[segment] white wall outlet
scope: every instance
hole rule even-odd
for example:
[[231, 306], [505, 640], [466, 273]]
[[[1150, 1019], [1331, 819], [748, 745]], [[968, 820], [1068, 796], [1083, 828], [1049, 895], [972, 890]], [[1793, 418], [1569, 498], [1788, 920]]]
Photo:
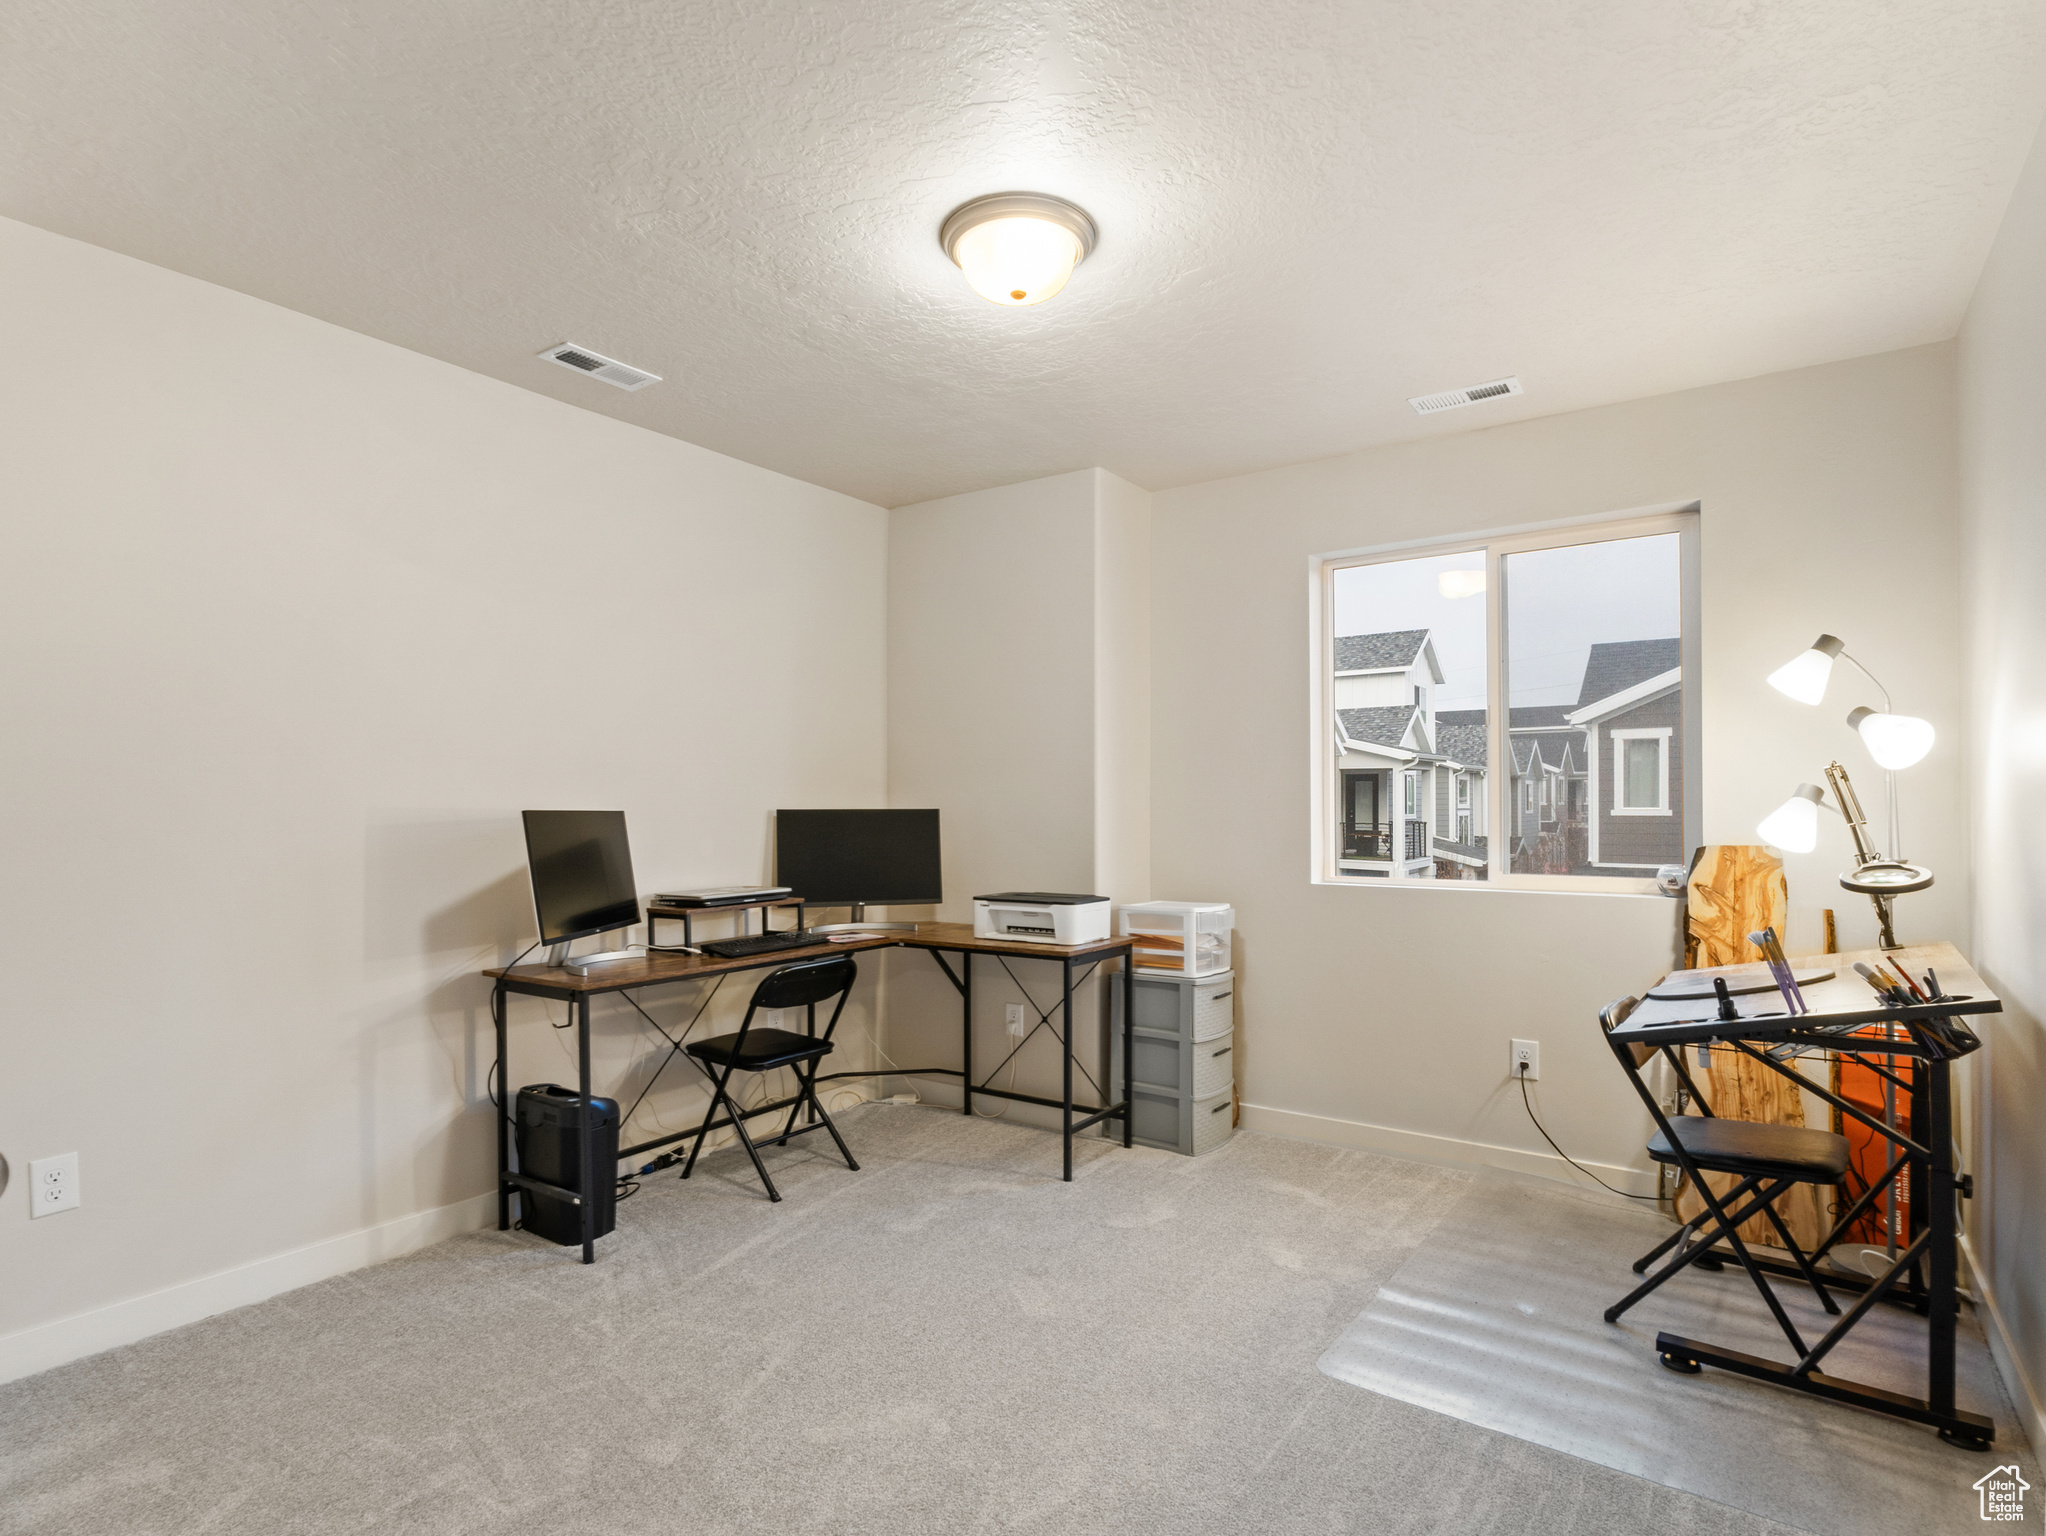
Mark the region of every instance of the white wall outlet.
[[75, 1152], [30, 1161], [31, 1218], [37, 1218], [76, 1208], [80, 1205], [79, 1156]]
[[1007, 1032], [1012, 1036], [1020, 1037], [1026, 1034], [1025, 1013], [1023, 1005], [1019, 1003], [1012, 1003], [1005, 1006], [1005, 1020]]
[[1510, 1076], [1530, 1080], [1539, 1080], [1539, 1042], [1515, 1039], [1511, 1044]]

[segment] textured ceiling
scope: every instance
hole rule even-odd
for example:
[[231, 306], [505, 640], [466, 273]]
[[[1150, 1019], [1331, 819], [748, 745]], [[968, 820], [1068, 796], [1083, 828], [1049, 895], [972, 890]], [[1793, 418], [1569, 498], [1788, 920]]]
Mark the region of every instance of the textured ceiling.
[[[216, 282], [552, 396], [888, 505], [1097, 464], [1153, 488], [1951, 336], [2046, 101], [2046, 10], [2035, 0], [1570, 0], [1018, 4], [467, 0], [302, 4], [263, 0], [11, 0], [0, 12], [0, 213]], [[998, 308], [974, 297], [935, 243], [942, 216], [967, 197], [1007, 188], [1056, 191], [1091, 210], [1102, 242], [1062, 295], [1040, 309]], [[570, 339], [666, 376], [627, 395], [532, 357]], [[1515, 372], [1526, 397], [1418, 420], [1406, 397]]]

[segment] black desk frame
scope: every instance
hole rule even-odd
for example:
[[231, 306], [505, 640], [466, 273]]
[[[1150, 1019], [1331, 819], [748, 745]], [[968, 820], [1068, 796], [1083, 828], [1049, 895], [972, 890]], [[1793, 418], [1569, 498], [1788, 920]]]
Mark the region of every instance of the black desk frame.
[[[551, 984], [543, 977], [506, 971], [496, 975], [492, 998], [497, 1084], [498, 1230], [511, 1228], [511, 1195], [522, 1190], [562, 1199], [578, 1208], [581, 1219], [581, 1262], [594, 1263], [596, 1202], [604, 1178], [616, 1178], [616, 1169], [596, 1170], [595, 1120], [586, 1109], [591, 1097], [590, 1003], [593, 996], [766, 969], [835, 952], [897, 947], [926, 949], [962, 997], [964, 1113], [971, 1115], [976, 1094], [1032, 1103], [1062, 1111], [1063, 1182], [1072, 1182], [1072, 1138], [1091, 1126], [1117, 1117], [1123, 1121], [1123, 1146], [1133, 1146], [1132, 1094], [1133, 940], [1111, 941], [1073, 953], [1062, 946], [1043, 952], [1014, 947], [947, 942], [944, 938], [877, 938], [774, 952], [665, 976], [640, 976], [578, 986]], [[975, 1085], [972, 1079], [972, 956], [978, 952], [1061, 962], [1063, 1031], [1054, 1031], [1062, 1043], [1063, 1098], [1053, 1099]], [[538, 1179], [512, 1168], [514, 1100], [509, 1078], [508, 1000], [511, 993], [560, 1001], [569, 1006], [577, 1038], [580, 1186], [573, 1189]], [[1076, 966], [1093, 966], [1118, 957], [1122, 962], [1125, 1073], [1122, 1101], [1104, 1106], [1076, 1105], [1073, 1099], [1073, 998]], [[710, 1123], [618, 1149], [620, 1160], [733, 1124], [729, 1114]], [[789, 1108], [801, 1099], [791, 1095], [741, 1112], [748, 1119]], [[961, 957], [957, 974], [944, 958], [946, 951]], [[807, 1032], [815, 1035], [815, 1007], [808, 1010]], [[1040, 1013], [1039, 1027], [1049, 1024], [1048, 1009]], [[876, 1071], [871, 1076], [911, 1075]]]
[[[1875, 1038], [1811, 1028], [1821, 1020], [1840, 1024], [1958, 1022], [1961, 1013], [1991, 1011], [2001, 1006], [1990, 999], [1987, 1006], [1941, 1008], [1934, 1004], [1878, 1011], [1858, 1020], [1830, 1014], [1664, 1024], [1617, 1024], [1607, 1038], [1717, 1227], [1713, 1239], [1685, 1250], [1629, 1300], [1712, 1251], [1722, 1236], [1766, 1299], [1796, 1348], [1801, 1344], [1770, 1291], [1763, 1273], [1793, 1274], [1824, 1290], [1802, 1266], [1763, 1265], [1733, 1233], [1756, 1210], [1723, 1210], [1643, 1080], [1629, 1047], [1642, 1046], [1662, 1052], [1693, 1099], [1710, 1110], [1681, 1060], [1685, 1044], [1727, 1044], [1883, 1136], [1898, 1150], [1891, 1170], [1842, 1215], [1810, 1259], [1822, 1257], [1905, 1161], [1912, 1167], [1914, 1240], [1885, 1273], [1863, 1282], [1860, 1296], [1794, 1366], [1662, 1332], [1655, 1344], [1665, 1363], [1681, 1371], [1707, 1365], [1936, 1428], [1942, 1439], [1966, 1449], [1987, 1450], [1994, 1442], [1994, 1420], [1956, 1406], [1955, 1337], [1958, 1312], [1958, 1198], [1962, 1190], [1953, 1148], [1951, 1060], [1911, 1038]], [[1927, 1396], [1921, 1399], [1826, 1375], [1815, 1367], [1849, 1330], [1908, 1273], [1916, 1290], [1922, 1262], [1928, 1271], [1911, 1303], [1927, 1316]], [[1775, 1053], [1785, 1047], [1911, 1059], [1912, 1136], [1905, 1136], [1828, 1089], [1800, 1075]], [[1683, 1241], [1689, 1226], [1644, 1260], [1644, 1264]]]

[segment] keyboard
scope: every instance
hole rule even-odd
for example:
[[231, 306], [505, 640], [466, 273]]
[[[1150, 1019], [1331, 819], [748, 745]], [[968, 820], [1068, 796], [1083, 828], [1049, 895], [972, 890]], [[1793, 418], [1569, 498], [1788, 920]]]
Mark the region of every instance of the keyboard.
[[797, 931], [782, 931], [729, 939], [699, 942], [696, 947], [705, 953], [720, 958], [745, 958], [788, 949], [818, 946], [827, 942], [823, 937]]

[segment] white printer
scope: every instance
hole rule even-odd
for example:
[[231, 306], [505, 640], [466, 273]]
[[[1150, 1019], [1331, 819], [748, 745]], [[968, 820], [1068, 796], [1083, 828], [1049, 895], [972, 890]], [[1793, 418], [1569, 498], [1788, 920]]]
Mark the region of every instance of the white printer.
[[1073, 945], [1105, 941], [1111, 937], [1111, 898], [1096, 895], [1040, 892], [1007, 892], [974, 898], [974, 931], [975, 937], [1050, 944]]

